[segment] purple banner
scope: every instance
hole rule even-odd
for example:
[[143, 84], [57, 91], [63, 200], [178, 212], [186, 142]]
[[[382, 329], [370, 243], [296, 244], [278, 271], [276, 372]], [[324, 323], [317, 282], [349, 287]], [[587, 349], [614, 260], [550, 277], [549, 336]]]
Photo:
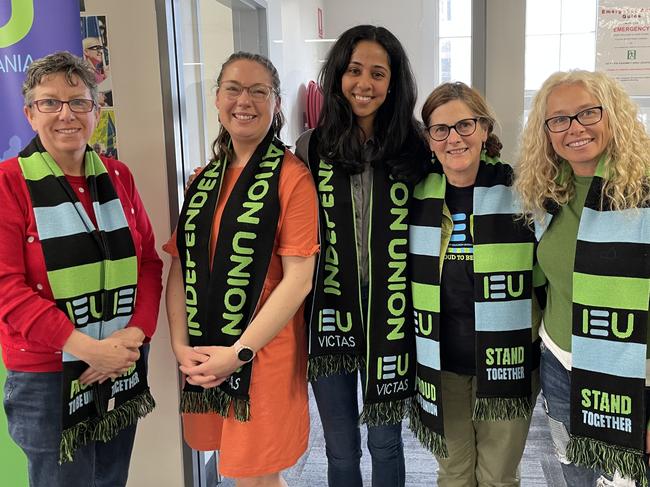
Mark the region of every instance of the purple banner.
[[82, 55], [80, 24], [79, 0], [1, 0], [0, 5], [0, 161], [14, 156], [35, 136], [24, 115], [21, 88], [27, 68], [32, 61], [56, 51], [66, 50], [80, 56]]

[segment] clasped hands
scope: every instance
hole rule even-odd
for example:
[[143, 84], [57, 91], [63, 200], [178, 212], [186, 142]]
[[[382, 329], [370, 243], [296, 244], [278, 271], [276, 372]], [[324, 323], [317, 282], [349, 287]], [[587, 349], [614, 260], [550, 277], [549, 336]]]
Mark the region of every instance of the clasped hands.
[[136, 326], [131, 326], [116, 331], [108, 337], [98, 340], [93, 350], [89, 350], [87, 356], [83, 359], [90, 365], [79, 377], [80, 382], [86, 386], [96, 382], [101, 383], [109, 379], [113, 380], [128, 371], [140, 357], [139, 349], [142, 345], [145, 337], [144, 332]]
[[187, 376], [186, 379], [189, 384], [202, 387], [206, 389], [218, 386], [244, 364], [237, 357], [233, 347], [217, 346], [201, 346], [193, 347], [186, 345], [174, 346], [174, 352], [178, 361], [181, 372]]

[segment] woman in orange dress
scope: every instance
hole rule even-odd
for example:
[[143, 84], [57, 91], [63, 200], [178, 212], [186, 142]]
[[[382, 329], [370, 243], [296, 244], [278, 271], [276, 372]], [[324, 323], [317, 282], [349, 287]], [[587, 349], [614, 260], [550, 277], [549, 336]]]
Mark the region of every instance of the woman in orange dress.
[[[311, 285], [317, 245], [317, 201], [313, 181], [306, 167], [275, 138], [282, 125], [278, 73], [271, 63], [262, 56], [242, 52], [233, 54], [223, 65], [218, 80], [216, 103], [222, 127], [214, 146], [214, 158], [189, 186], [175, 236], [164, 248], [174, 256], [168, 279], [167, 306], [173, 351], [187, 380], [180, 400], [183, 413], [193, 413], [184, 419], [188, 429], [193, 429], [191, 447], [215, 450], [220, 439], [220, 473], [236, 479], [236, 486], [287, 486], [280, 472], [296, 463], [308, 445], [309, 421], [306, 376], [306, 339], [302, 305]], [[220, 438], [216, 414], [224, 417]], [[195, 428], [197, 417], [203, 426]]]

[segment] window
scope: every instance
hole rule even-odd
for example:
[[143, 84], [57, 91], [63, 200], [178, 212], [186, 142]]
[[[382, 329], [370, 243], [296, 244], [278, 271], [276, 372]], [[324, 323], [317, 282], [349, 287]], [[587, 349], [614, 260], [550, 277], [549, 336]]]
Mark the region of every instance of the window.
[[534, 93], [548, 76], [559, 70], [582, 69], [594, 71], [595, 59], [597, 0], [527, 0], [526, 9], [525, 84], [525, 109], [527, 114]]
[[461, 81], [471, 85], [471, 71], [472, 53], [471, 49], [472, 19], [472, 0], [439, 0], [439, 36], [438, 41], [439, 49], [438, 84], [451, 81]]
[[[534, 93], [548, 76], [559, 70], [582, 69], [593, 71], [595, 67], [596, 53], [596, 37], [598, 0], [527, 0], [526, 9], [525, 86], [524, 119], [526, 119]], [[650, 130], [650, 96], [636, 96], [631, 98], [638, 104], [640, 117], [649, 132]]]

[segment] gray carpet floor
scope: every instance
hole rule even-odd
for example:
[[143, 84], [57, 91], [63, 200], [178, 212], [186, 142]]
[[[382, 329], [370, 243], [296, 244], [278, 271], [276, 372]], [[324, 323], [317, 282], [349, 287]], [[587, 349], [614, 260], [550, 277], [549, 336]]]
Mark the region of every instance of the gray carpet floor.
[[[521, 487], [565, 487], [559, 462], [555, 458], [547, 421], [540, 398], [535, 408], [527, 442], [521, 465]], [[308, 450], [294, 467], [284, 472], [284, 477], [290, 487], [327, 487], [326, 474], [327, 462], [321, 424], [313, 396], [310, 395], [311, 431]], [[403, 432], [406, 463], [406, 487], [432, 487], [436, 485], [436, 477], [437, 463], [434, 457], [420, 446], [419, 442], [414, 438], [404, 422]], [[370, 457], [365, 445], [366, 441], [365, 428], [362, 428], [362, 436], [363, 454], [361, 464], [365, 487], [370, 487]], [[229, 479], [222, 479], [221, 487], [234, 487], [234, 482]]]

